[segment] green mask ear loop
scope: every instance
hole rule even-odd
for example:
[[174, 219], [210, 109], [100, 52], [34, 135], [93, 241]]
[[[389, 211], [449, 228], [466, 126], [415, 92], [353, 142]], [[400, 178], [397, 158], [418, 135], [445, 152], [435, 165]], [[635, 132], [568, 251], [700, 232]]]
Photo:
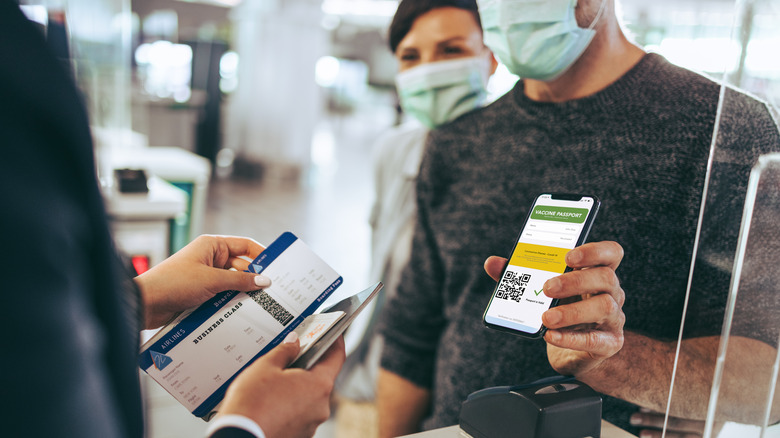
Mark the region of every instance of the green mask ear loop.
[[593, 21], [587, 29], [589, 30], [593, 30], [599, 21], [603, 14], [606, 8], [606, 5], [608, 0], [602, 0], [601, 4], [596, 16]]

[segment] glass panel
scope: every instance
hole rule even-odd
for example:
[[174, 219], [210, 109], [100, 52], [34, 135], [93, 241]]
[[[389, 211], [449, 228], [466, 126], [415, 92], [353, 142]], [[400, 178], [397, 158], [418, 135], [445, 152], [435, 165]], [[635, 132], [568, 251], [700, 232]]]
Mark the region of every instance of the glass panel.
[[[780, 226], [777, 219], [780, 207], [780, 155], [766, 155], [780, 151], [780, 133], [777, 126], [777, 104], [780, 99], [780, 29], [780, 2], [773, 0], [746, 0], [737, 2], [734, 14], [734, 29], [731, 38], [720, 42], [724, 72], [714, 136], [704, 186], [704, 191], [683, 320], [674, 367], [664, 430], [665, 435], [678, 431], [674, 416], [697, 420], [692, 424], [707, 437], [727, 436], [762, 437], [766, 427], [780, 420], [780, 409], [769, 410], [775, 401], [780, 323]], [[716, 57], [711, 55], [707, 58], [714, 62]]]
[[[104, 146], [122, 146], [132, 143], [129, 94], [130, 86], [130, 34], [132, 25], [129, 0], [22, 0], [21, 4], [39, 16], [49, 45], [74, 77], [84, 97], [100, 158], [100, 149]], [[111, 174], [98, 168], [99, 176]]]
[[[765, 436], [767, 427], [780, 419], [780, 410], [775, 406], [779, 356], [777, 348], [780, 341], [780, 276], [780, 230], [777, 219], [780, 214], [780, 154], [763, 155], [752, 172], [748, 189], [730, 293], [707, 418], [707, 436]], [[753, 427], [737, 424], [730, 414], [735, 411], [735, 400], [741, 396], [733, 391], [738, 391], [751, 399], [756, 406], [748, 422]], [[748, 342], [744, 337], [759, 338], [761, 343], [754, 342], [748, 351], [742, 347]], [[743, 331], [744, 326], [753, 327], [749, 334]], [[777, 425], [772, 432], [780, 432]]]

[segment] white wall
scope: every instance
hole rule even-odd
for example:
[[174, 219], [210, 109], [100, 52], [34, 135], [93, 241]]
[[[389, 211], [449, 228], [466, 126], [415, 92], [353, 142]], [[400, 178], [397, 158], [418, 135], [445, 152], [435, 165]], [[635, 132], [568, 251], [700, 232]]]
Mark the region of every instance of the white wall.
[[245, 155], [249, 159], [267, 164], [270, 170], [305, 170], [309, 164], [313, 128], [323, 113], [323, 99], [320, 90], [314, 81], [315, 62], [328, 52], [329, 43], [327, 34], [321, 25], [322, 14], [320, 2], [315, 0], [246, 0], [232, 11], [231, 17], [234, 22], [235, 48], [240, 57], [238, 90], [232, 95], [225, 123], [225, 146]]

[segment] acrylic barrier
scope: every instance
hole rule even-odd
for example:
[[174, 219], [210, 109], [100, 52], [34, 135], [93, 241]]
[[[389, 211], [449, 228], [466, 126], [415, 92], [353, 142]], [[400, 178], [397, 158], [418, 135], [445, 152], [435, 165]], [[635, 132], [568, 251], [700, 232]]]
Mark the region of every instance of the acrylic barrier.
[[709, 159], [703, 180], [701, 208], [691, 258], [689, 278], [682, 305], [681, 327], [678, 339], [669, 341], [676, 351], [672, 370], [663, 430], [666, 437], [682, 430], [695, 431], [705, 437], [780, 437], [780, 397], [777, 393], [780, 346], [780, 131], [777, 124], [777, 105], [780, 100], [780, 63], [772, 67], [768, 61], [771, 53], [780, 53], [780, 26], [771, 29], [761, 24], [780, 20], [780, 2], [756, 0], [736, 2], [734, 35], [729, 47], [737, 49], [732, 60], [724, 54], [725, 72]]
[[668, 421], [665, 429], [671, 433], [677, 417], [709, 422], [706, 436], [750, 436], [747, 428], [736, 434], [732, 433], [721, 435], [724, 422], [760, 426], [776, 423], [780, 418], [780, 409], [767, 417], [767, 404], [772, 402], [777, 372], [778, 336], [780, 325], [780, 200], [780, 154], [757, 156], [762, 147], [780, 148], [780, 134], [768, 135], [775, 145], [768, 145], [756, 140], [753, 148], [742, 148], [743, 143], [735, 140], [729, 145], [725, 138], [729, 136], [721, 130], [722, 140], [716, 142], [705, 187], [705, 199], [699, 221], [689, 281], [683, 304], [684, 312], [678, 340], [667, 409]]
[[780, 153], [762, 156], [751, 172], [730, 288], [709, 403], [705, 435], [710, 436], [780, 436], [780, 425], [774, 426], [780, 419], [780, 398], [777, 394], [780, 334], [780, 219]]

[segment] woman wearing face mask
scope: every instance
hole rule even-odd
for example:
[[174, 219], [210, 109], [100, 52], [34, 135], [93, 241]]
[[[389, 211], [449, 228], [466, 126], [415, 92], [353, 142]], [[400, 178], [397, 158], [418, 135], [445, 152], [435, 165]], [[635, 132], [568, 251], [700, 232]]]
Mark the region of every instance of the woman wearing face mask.
[[399, 62], [399, 72], [396, 79], [397, 89], [403, 110], [431, 129], [451, 121], [483, 104], [487, 97], [486, 85], [490, 76], [496, 69], [497, 63], [491, 52], [484, 44], [476, 1], [460, 0], [431, 0], [427, 1], [402, 1], [390, 27], [390, 47]]
[[376, 186], [376, 199], [371, 218], [373, 233], [373, 258], [372, 277], [386, 282], [385, 291], [392, 292], [401, 269], [408, 259], [415, 212], [414, 186], [428, 131], [448, 123], [486, 103], [488, 78], [496, 71], [497, 63], [492, 53], [483, 43], [481, 23], [475, 0], [402, 0], [389, 28], [389, 44], [399, 63], [396, 83], [401, 106], [404, 112], [412, 116], [411, 120], [393, 129], [377, 143], [375, 164]]
[[[385, 282], [384, 294], [393, 295], [402, 269], [408, 261], [415, 218], [415, 183], [428, 132], [484, 105], [488, 95], [486, 88], [488, 80], [498, 65], [492, 53], [483, 43], [481, 23], [475, 0], [402, 0], [389, 28], [389, 44], [400, 65], [396, 81], [401, 107], [412, 119], [390, 130], [375, 144], [375, 178], [376, 196], [370, 220], [373, 233], [371, 278]], [[350, 357], [338, 385], [339, 394], [350, 400], [371, 401], [374, 397], [374, 384], [378, 366], [379, 346], [367, 332], [366, 339]], [[339, 414], [349, 416], [348, 409], [340, 408]], [[385, 298], [377, 304], [376, 314]]]

